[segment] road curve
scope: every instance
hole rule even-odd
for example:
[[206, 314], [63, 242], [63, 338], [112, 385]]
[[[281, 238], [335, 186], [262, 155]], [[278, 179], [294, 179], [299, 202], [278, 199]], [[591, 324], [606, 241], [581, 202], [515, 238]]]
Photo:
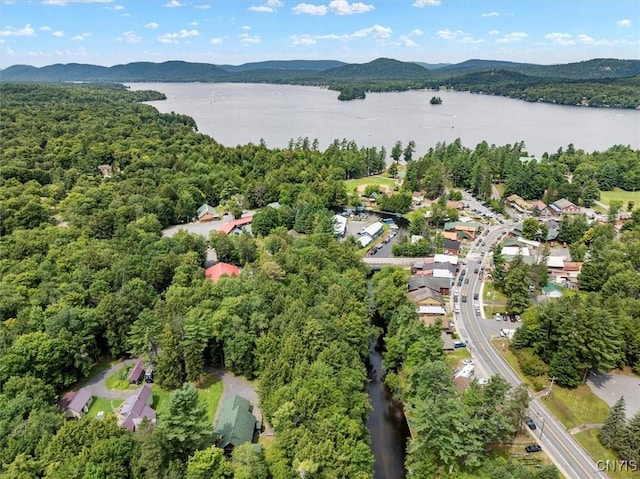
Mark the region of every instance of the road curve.
[[[487, 227], [489, 233], [475, 241], [476, 251], [468, 254], [466, 267], [469, 283], [464, 286], [468, 293], [468, 302], [460, 304], [461, 309], [455, 320], [460, 335], [468, 339], [471, 353], [475, 361], [489, 374], [500, 374], [515, 386], [523, 382], [520, 379], [490, 342], [490, 334], [486, 327], [488, 322], [484, 317], [484, 311], [480, 317], [475, 315], [473, 293], [482, 293], [481, 288], [482, 282], [479, 275], [473, 273], [474, 267], [489, 257], [491, 243], [499, 239], [508, 226]], [[528, 431], [534, 435], [544, 451], [564, 475], [570, 479], [604, 478], [609, 477], [598, 468], [597, 464], [565, 428], [549, 411], [541, 400], [533, 398], [530, 404], [530, 415], [538, 427], [535, 431]], [[477, 258], [482, 251], [487, 255], [477, 262], [470, 258]]]

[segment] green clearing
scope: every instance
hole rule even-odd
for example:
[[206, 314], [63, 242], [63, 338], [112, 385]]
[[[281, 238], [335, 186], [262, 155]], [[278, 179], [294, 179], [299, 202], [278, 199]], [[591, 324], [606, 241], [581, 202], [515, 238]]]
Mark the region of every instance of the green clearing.
[[462, 366], [462, 361], [465, 359], [471, 359], [471, 356], [467, 349], [468, 348], [459, 348], [459, 349], [452, 351], [446, 353], [445, 361], [452, 369], [456, 369]]
[[392, 192], [396, 183], [394, 179], [385, 176], [381, 176], [372, 176], [349, 180], [345, 181], [346, 188], [348, 193], [354, 193], [357, 189], [358, 186], [373, 184], [376, 185], [382, 185], [388, 187]]
[[628, 201], [634, 201], [636, 206], [640, 206], [640, 191], [630, 192], [632, 191], [625, 191], [619, 188], [615, 188], [611, 191], [601, 191], [601, 202], [608, 204], [612, 201], [623, 201], [622, 211], [626, 211]]
[[207, 404], [207, 412], [210, 422], [213, 422], [216, 412], [223, 390], [223, 383], [219, 379], [219, 378], [212, 374], [208, 374], [203, 379], [200, 384], [196, 385], [198, 389], [199, 398]]
[[582, 384], [574, 389], [568, 389], [560, 387], [554, 387], [548, 399], [543, 400], [545, 404], [549, 409], [563, 424], [568, 429], [584, 424], [595, 423], [603, 423], [606, 419], [610, 407], [601, 399], [596, 396], [587, 385]]
[[[613, 464], [618, 458], [614, 451], [611, 450], [602, 445], [598, 438], [599, 429], [588, 429], [590, 430], [583, 431], [574, 435], [575, 439], [584, 447], [595, 460], [611, 461], [610, 464]], [[607, 471], [607, 475], [612, 479], [631, 479], [640, 477], [640, 470], [635, 472], [629, 471]]]
[[499, 291], [494, 288], [492, 282], [488, 281], [484, 283], [483, 292], [483, 301], [490, 301], [503, 302], [506, 304], [507, 299], [505, 295]]
[[104, 412], [105, 416], [111, 414], [113, 414], [113, 410], [124, 401], [121, 399], [114, 399], [112, 400], [98, 397], [94, 397], [93, 401], [86, 416], [84, 417], [96, 418], [99, 412]]
[[131, 367], [124, 367], [107, 377], [105, 381], [105, 386], [111, 390], [120, 391], [134, 391], [140, 386], [137, 384], [130, 384], [126, 379]]

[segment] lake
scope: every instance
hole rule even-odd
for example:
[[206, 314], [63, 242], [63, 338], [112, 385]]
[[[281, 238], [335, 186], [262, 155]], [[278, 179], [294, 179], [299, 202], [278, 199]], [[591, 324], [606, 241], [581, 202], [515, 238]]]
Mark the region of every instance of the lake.
[[[353, 140], [360, 146], [384, 146], [389, 153], [395, 141], [400, 140], [405, 144], [412, 139], [416, 144], [416, 156], [420, 156], [439, 141], [451, 142], [459, 137], [464, 145], [472, 148], [485, 139], [490, 144], [501, 145], [524, 141], [530, 156], [540, 156], [545, 152], [552, 152], [571, 143], [588, 152], [605, 150], [616, 144], [630, 145], [636, 149], [640, 148], [640, 110], [613, 109], [560, 106], [541, 103], [530, 103], [508, 98], [459, 92], [410, 91], [406, 92], [368, 93], [366, 99], [343, 102], [337, 100], [337, 92], [317, 87], [258, 84], [196, 83], [130, 83], [131, 90], [150, 89], [164, 93], [168, 100], [148, 102], [164, 113], [173, 112], [190, 115], [197, 123], [199, 131], [227, 146], [257, 143], [263, 138], [268, 147], [285, 148], [291, 138], [318, 138], [321, 150], [325, 148], [336, 138]], [[442, 98], [443, 105], [430, 105], [429, 101], [434, 94]]]

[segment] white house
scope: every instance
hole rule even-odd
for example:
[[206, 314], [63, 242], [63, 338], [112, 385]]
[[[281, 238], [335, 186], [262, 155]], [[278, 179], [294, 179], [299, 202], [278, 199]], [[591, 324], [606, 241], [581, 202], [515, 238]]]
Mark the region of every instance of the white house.
[[501, 253], [505, 256], [516, 256], [519, 254], [522, 256], [530, 256], [530, 252], [529, 252], [528, 248], [524, 247], [510, 246], [506, 246], [508, 247], [503, 247]]
[[383, 229], [383, 223], [381, 222], [376, 222], [363, 229], [360, 234], [363, 236], [367, 236], [373, 239], [380, 235], [382, 233]]
[[458, 263], [458, 256], [445, 254], [435, 254], [434, 257], [434, 263], [449, 263], [453, 265], [457, 265]]

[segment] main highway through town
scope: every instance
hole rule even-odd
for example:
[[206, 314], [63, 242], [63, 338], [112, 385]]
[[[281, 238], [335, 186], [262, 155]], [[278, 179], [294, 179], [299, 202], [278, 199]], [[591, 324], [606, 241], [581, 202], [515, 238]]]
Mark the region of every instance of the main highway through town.
[[[480, 267], [484, 264], [487, 269], [492, 255], [491, 245], [499, 240], [503, 232], [507, 230], [508, 225], [488, 226], [487, 233], [477, 239], [466, 258], [466, 265], [461, 266], [461, 270], [466, 268], [466, 276], [469, 280], [467, 284], [454, 285], [461, 293], [466, 290], [468, 298], [466, 302], [460, 302], [460, 314], [456, 314], [455, 322], [461, 337], [468, 339], [468, 345], [476, 366], [476, 374], [480, 369], [489, 375], [500, 374], [515, 386], [523, 382], [489, 341], [500, 327], [513, 327], [512, 323], [498, 323], [491, 318], [486, 319], [481, 306], [481, 317], [475, 314], [475, 305], [479, 302], [473, 299], [474, 293], [478, 293], [481, 302], [482, 296], [481, 286], [482, 282]], [[548, 410], [541, 399], [536, 399], [530, 391], [531, 400], [528, 413], [538, 427], [531, 432], [548, 456], [565, 476], [570, 479], [604, 478], [608, 477], [604, 472], [600, 471], [596, 463], [556, 418]], [[476, 266], [480, 272], [474, 273]]]

